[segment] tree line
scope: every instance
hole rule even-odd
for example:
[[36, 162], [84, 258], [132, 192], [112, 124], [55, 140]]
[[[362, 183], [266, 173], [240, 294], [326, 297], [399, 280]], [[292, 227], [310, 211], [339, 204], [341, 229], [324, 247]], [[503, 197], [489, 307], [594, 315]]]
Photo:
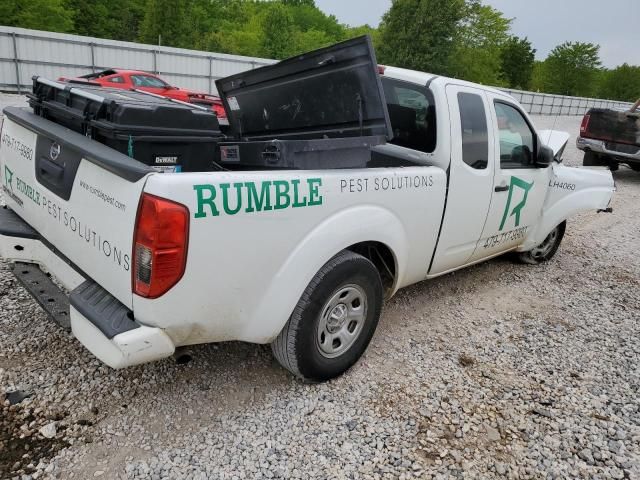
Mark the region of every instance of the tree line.
[[325, 14], [310, 0], [3, 0], [0, 4], [0, 20], [4, 25], [224, 53], [280, 59], [366, 33], [372, 35], [380, 63], [414, 69], [490, 85], [558, 94], [633, 101], [640, 97], [640, 67], [624, 64], [613, 69], [603, 68], [599, 55], [599, 45], [583, 42], [566, 42], [555, 47], [543, 62], [535, 59], [536, 50], [527, 38], [520, 38], [511, 31], [512, 20], [505, 17], [502, 12], [477, 0], [394, 0], [377, 28], [366, 25], [353, 27], [341, 24], [335, 16]]

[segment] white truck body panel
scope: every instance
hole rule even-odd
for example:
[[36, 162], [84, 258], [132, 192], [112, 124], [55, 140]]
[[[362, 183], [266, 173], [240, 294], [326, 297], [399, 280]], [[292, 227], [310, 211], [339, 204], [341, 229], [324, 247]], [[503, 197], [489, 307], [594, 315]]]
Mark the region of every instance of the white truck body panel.
[[561, 164], [553, 164], [549, 183], [549, 192], [545, 199], [541, 216], [531, 233], [518, 249], [520, 251], [525, 251], [540, 243], [554, 226], [575, 215], [586, 211], [603, 210], [609, 207], [615, 186], [610, 171], [605, 168], [597, 169], [568, 167]]
[[[133, 184], [85, 160], [80, 163], [69, 200], [61, 198], [48, 190], [38, 182], [34, 165], [36, 150], [36, 134], [12, 121], [5, 119], [2, 132], [2, 158], [3, 190], [7, 204], [64, 255], [72, 259], [76, 266], [103, 286], [122, 303], [130, 308], [132, 303], [131, 280], [131, 245], [138, 204], [145, 178]], [[10, 145], [21, 145], [22, 155]]]
[[[484, 170], [475, 169], [463, 162], [459, 161], [450, 163], [450, 176], [457, 180], [449, 183], [447, 206], [444, 216], [438, 247], [431, 270], [429, 275], [437, 275], [469, 263], [478, 243], [478, 239], [482, 233], [491, 202], [494, 171], [494, 163], [490, 162]], [[452, 84], [446, 86], [446, 98], [443, 94], [435, 97], [448, 99], [448, 117], [444, 117], [451, 128], [448, 133], [452, 139], [461, 138], [462, 130], [457, 97], [458, 93], [471, 93], [481, 96], [487, 113], [489, 109], [489, 103], [482, 89]], [[451, 157], [461, 159], [463, 154], [461, 142], [451, 141]], [[489, 141], [489, 158], [494, 156], [493, 142]], [[465, 222], [458, 221], [462, 217], [467, 218]]]
[[[397, 169], [374, 169], [331, 171], [241, 172], [164, 175], [153, 175], [149, 179], [144, 191], [185, 204], [191, 213], [189, 254], [184, 279], [166, 294], [154, 301], [134, 296], [134, 310], [140, 322], [170, 330], [172, 339], [178, 344], [239, 339], [260, 343], [269, 342], [278, 334], [310, 280], [326, 261], [341, 250], [361, 242], [376, 241], [387, 245], [395, 254], [397, 276], [394, 289], [425, 279], [438, 233], [432, 226], [438, 224], [442, 213], [446, 183], [446, 173], [434, 166]], [[223, 184], [274, 182], [278, 180], [299, 181], [299, 200], [306, 197], [309, 204], [308, 180], [318, 180], [318, 205], [258, 212], [247, 212], [248, 202], [247, 189], [241, 189], [241, 210], [234, 214], [225, 213], [224, 198], [215, 198], [218, 215], [214, 216], [210, 207], [204, 206], [204, 218], [194, 218], [199, 210], [193, 185], [211, 185], [219, 196]], [[176, 326], [176, 320], [185, 316], [185, 298], [190, 302], [189, 319], [182, 328]], [[229, 206], [231, 212], [239, 207], [235, 188]]]

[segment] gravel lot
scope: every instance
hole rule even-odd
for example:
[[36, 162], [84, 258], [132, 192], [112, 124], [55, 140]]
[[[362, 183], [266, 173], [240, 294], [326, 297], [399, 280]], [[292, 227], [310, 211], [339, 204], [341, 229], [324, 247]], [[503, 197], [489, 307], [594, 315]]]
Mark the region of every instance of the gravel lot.
[[[193, 348], [194, 361], [182, 367], [169, 360], [116, 372], [100, 364], [71, 336], [49, 321], [9, 272], [6, 264], [0, 262], [0, 403], [4, 392], [22, 391], [31, 396], [14, 406], [6, 399], [0, 415], [0, 478], [86, 478], [195, 479], [294, 478], [362, 479], [367, 478], [602, 478], [640, 478], [640, 214], [640, 174], [623, 167], [615, 175], [618, 189], [611, 214], [588, 213], [570, 221], [564, 241], [554, 261], [542, 266], [523, 266], [503, 258], [408, 288], [387, 303], [376, 335], [364, 358], [343, 377], [323, 385], [301, 385], [275, 363], [267, 346], [227, 343]], [[577, 134], [580, 118], [536, 118], [539, 127], [563, 129]], [[565, 156], [567, 164], [580, 165], [580, 157], [572, 143]], [[0, 103], [22, 103], [20, 97], [4, 95]]]

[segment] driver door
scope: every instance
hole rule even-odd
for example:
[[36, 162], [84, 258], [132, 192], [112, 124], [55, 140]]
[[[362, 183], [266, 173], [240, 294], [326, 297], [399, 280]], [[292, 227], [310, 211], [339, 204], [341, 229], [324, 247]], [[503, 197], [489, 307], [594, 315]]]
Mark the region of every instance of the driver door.
[[527, 117], [517, 105], [503, 98], [489, 94], [493, 130], [496, 132], [494, 154], [495, 170], [491, 204], [482, 235], [472, 257], [472, 261], [481, 260], [516, 248], [523, 242], [539, 220], [548, 188], [549, 176], [549, 168], [540, 168], [536, 166], [535, 161], [538, 145], [538, 138]]

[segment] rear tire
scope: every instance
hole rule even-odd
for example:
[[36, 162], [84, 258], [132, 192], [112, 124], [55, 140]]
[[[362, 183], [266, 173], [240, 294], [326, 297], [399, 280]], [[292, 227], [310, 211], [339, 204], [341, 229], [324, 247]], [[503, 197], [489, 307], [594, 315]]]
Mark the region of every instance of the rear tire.
[[604, 166], [608, 165], [608, 162], [604, 161], [601, 156], [587, 149], [584, 154], [583, 161], [583, 166]]
[[343, 251], [327, 262], [314, 277], [307, 287], [287, 323], [271, 345], [273, 354], [282, 366], [298, 377], [308, 382], [321, 382], [339, 376], [356, 363], [366, 349], [374, 333], [380, 316], [383, 296], [383, 285], [378, 271], [373, 263], [366, 258], [350, 251]]
[[560, 224], [551, 231], [545, 239], [545, 240], [531, 250], [529, 251], [518, 253], [518, 259], [523, 263], [535, 265], [543, 263], [551, 259], [556, 254], [564, 235], [566, 228], [566, 221]]

